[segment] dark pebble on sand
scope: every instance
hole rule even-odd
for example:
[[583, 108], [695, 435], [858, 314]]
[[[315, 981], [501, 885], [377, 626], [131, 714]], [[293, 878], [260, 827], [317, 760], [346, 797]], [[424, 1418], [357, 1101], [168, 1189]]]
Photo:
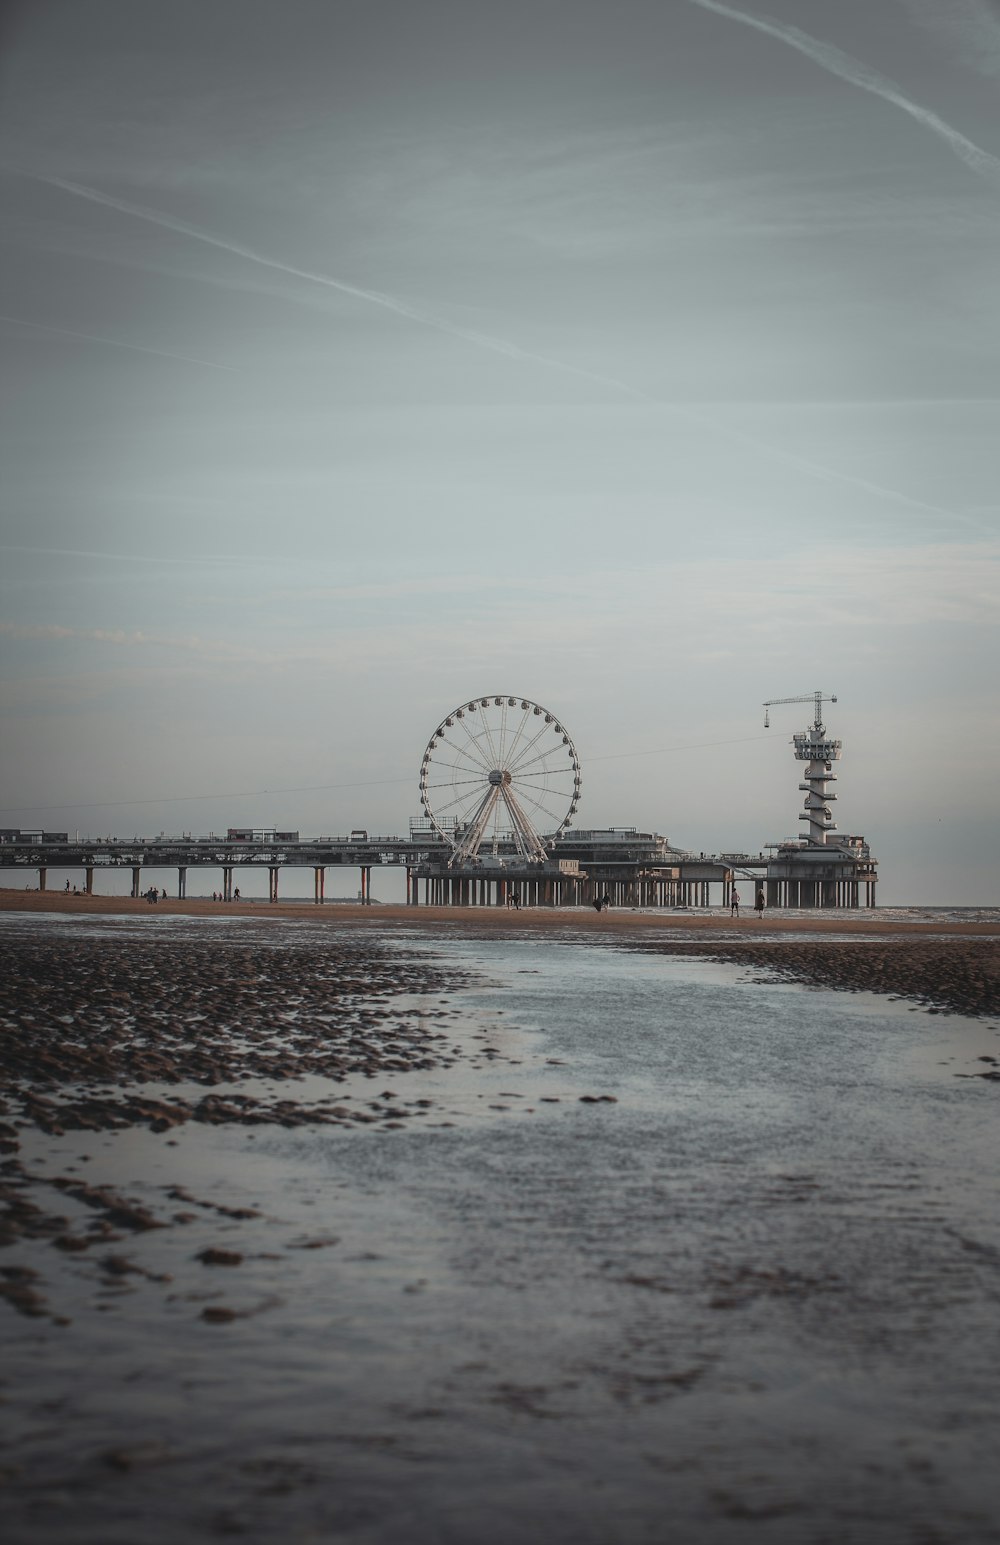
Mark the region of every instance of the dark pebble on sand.
[[197, 1253], [196, 1258], [204, 1264], [210, 1266], [233, 1267], [242, 1264], [243, 1255], [237, 1252], [214, 1247], [209, 1247]]

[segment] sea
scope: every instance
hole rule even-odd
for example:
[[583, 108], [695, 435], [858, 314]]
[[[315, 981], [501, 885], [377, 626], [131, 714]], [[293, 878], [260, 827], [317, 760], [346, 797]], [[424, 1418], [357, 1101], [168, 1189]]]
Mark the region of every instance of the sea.
[[[141, 1128], [53, 1137], [24, 1128], [22, 1162], [42, 1183], [87, 1158], [86, 1177], [158, 1208], [173, 1186], [199, 1199], [187, 1227], [151, 1230], [120, 1246], [136, 1269], [110, 1284], [91, 1258], [60, 1257], [44, 1240], [0, 1252], [0, 1266], [38, 1270], [62, 1325], [0, 1310], [5, 1538], [13, 1545], [162, 1545], [219, 1538], [432, 1545], [975, 1545], [1000, 1541], [998, 1326], [1000, 1298], [1000, 1083], [983, 1076], [1000, 1060], [1000, 1025], [871, 995], [806, 987], [751, 969], [573, 936], [463, 938], [459, 919], [446, 933], [392, 930], [385, 943], [467, 973], [467, 986], [440, 994], [459, 1055], [452, 1066], [397, 1075], [384, 1087], [426, 1113], [395, 1130], [184, 1126], [166, 1138]], [[121, 929], [181, 939], [206, 922], [154, 914], [112, 919], [0, 916], [0, 930]], [[216, 936], [296, 942], [312, 921], [219, 917]], [[878, 909], [876, 919], [1000, 921], [995, 909]], [[197, 1257], [208, 1246], [239, 1254], [239, 1268], [207, 1271]], [[228, 1324], [206, 1321], [202, 1308], [223, 1302], [239, 1312]], [[280, 1091], [308, 1102], [325, 1093], [313, 1080]]]

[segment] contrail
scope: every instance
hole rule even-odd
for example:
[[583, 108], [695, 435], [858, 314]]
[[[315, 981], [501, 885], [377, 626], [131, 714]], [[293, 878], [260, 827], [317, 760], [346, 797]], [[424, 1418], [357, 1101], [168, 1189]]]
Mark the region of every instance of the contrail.
[[[7, 168], [18, 175], [175, 232], [264, 267], [321, 286], [377, 306], [419, 324], [513, 360], [540, 365], [611, 389], [635, 401], [664, 410], [680, 419], [726, 437], [772, 459], [826, 481], [857, 489], [912, 509], [965, 523], [981, 531], [985, 529], [973, 520], [897, 491], [812, 461], [732, 429], [708, 415], [659, 399], [616, 378], [527, 350], [492, 335], [459, 326], [433, 312], [402, 301], [393, 296], [280, 261], [243, 245], [227, 240], [161, 212], [66, 179]], [[777, 28], [717, 4], [715, 0], [691, 0], [769, 32]], [[814, 49], [827, 47], [798, 34]], [[784, 28], [774, 34], [784, 38]]]
[[651, 400], [625, 382], [520, 348], [507, 340], [462, 327], [430, 311], [381, 292], [355, 285], [328, 275], [289, 264], [241, 244], [230, 241], [146, 206], [112, 196], [91, 187], [64, 179], [10, 169], [19, 175], [172, 231], [272, 270], [324, 287], [380, 307], [404, 318], [517, 361], [540, 364], [616, 390], [639, 400]]
[[174, 361], [185, 362], [217, 370], [234, 371], [234, 367], [194, 357], [137, 345], [111, 338], [88, 334], [36, 322], [21, 318], [0, 315], [0, 323], [5, 323], [80, 340], [90, 341]]
[[734, 8], [717, 0], [688, 0], [691, 4], [761, 32], [800, 52], [829, 73], [898, 107], [922, 125], [943, 138], [957, 156], [974, 171], [995, 181], [1000, 177], [1000, 158], [980, 147], [932, 111], [909, 99], [894, 82], [832, 44], [815, 38], [796, 27], [765, 16], [756, 16]]

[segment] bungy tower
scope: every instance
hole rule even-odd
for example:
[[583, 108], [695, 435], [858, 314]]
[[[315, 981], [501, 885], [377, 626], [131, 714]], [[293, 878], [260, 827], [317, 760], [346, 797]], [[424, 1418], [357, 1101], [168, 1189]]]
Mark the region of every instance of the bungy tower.
[[814, 715], [812, 726], [792, 737], [796, 761], [807, 763], [799, 789], [806, 796], [799, 820], [807, 823], [801, 838], [766, 844], [776, 853], [767, 866], [766, 883], [768, 905], [791, 907], [859, 907], [863, 887], [867, 906], [874, 906], [877, 865], [863, 836], [837, 837], [831, 806], [838, 796], [829, 787], [838, 780], [832, 766], [842, 757], [842, 742], [828, 735], [822, 718], [823, 702], [836, 703], [837, 698], [819, 692], [765, 702], [765, 729], [770, 725], [770, 707], [813, 701]]

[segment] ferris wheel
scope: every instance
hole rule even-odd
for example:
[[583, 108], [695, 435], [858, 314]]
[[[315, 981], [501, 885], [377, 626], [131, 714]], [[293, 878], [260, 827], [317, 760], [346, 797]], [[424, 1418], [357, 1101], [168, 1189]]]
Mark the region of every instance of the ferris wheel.
[[501, 695], [468, 700], [445, 718], [430, 739], [420, 767], [420, 802], [436, 830], [454, 849], [450, 863], [470, 861], [485, 851], [496, 856], [512, 852], [526, 862], [543, 862], [556, 835], [570, 825], [577, 808], [581, 786], [580, 765], [571, 737], [555, 716], [536, 703], [521, 697]]

